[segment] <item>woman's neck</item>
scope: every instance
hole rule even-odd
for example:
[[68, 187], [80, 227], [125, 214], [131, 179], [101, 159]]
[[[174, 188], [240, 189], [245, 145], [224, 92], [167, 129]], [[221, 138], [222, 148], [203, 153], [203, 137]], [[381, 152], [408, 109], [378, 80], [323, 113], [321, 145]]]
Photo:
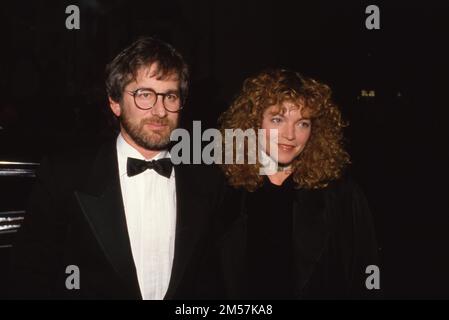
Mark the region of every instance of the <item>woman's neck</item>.
[[267, 176], [271, 183], [272, 183], [279, 186], [283, 184], [283, 183], [292, 173], [292, 171], [288, 170], [284, 170], [286, 171], [280, 171], [275, 173], [275, 174]]

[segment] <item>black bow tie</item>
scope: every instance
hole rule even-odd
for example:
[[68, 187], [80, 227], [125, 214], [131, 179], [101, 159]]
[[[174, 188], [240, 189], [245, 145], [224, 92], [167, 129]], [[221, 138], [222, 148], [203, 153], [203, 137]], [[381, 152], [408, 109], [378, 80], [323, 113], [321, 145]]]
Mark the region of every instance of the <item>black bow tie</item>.
[[147, 161], [128, 157], [127, 162], [127, 175], [130, 177], [137, 175], [143, 172], [148, 169], [153, 169], [159, 174], [167, 178], [170, 178], [173, 166], [170, 158], [164, 158], [157, 160]]

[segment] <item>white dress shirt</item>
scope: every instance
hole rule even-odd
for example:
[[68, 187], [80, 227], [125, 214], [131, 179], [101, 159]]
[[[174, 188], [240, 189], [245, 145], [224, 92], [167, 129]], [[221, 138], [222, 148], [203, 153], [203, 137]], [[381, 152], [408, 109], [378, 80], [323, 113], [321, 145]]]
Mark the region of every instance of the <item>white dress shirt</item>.
[[133, 177], [127, 177], [127, 158], [130, 157], [143, 160], [154, 160], [171, 156], [168, 151], [163, 151], [151, 159], [145, 159], [139, 152], [126, 142], [121, 133], [117, 139], [117, 151], [120, 181], [130, 242], [142, 297], [146, 300], [162, 300], [167, 292], [171, 274], [174, 254], [176, 219], [176, 196], [175, 175], [174, 168], [169, 179], [160, 175], [155, 170], [147, 170]]

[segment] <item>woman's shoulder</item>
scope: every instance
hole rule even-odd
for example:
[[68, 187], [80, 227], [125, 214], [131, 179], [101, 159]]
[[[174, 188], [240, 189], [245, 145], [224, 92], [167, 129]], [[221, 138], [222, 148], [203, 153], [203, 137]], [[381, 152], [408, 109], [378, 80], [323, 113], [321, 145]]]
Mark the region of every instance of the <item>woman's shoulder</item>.
[[372, 219], [370, 206], [364, 192], [353, 176], [347, 173], [339, 179], [334, 181], [328, 185], [328, 190], [330, 202], [336, 209], [336, 216], [340, 218], [337, 220], [346, 219], [353, 224], [363, 224], [367, 223], [371, 224], [371, 219]]
[[342, 196], [351, 196], [364, 194], [359, 185], [350, 172], [344, 172], [341, 177], [328, 183], [327, 187], [324, 188], [326, 191], [338, 194]]

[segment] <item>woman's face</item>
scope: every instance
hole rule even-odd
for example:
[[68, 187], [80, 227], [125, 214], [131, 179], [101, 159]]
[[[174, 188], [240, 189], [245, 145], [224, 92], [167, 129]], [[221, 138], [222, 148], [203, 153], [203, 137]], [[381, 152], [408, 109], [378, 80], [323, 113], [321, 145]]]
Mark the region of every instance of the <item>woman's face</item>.
[[302, 107], [290, 102], [283, 102], [280, 107], [276, 105], [269, 107], [264, 111], [261, 128], [266, 130], [266, 149], [269, 154], [270, 146], [270, 129], [278, 129], [278, 163], [282, 165], [289, 165], [303, 150], [310, 136], [312, 123], [311, 120], [303, 116], [301, 112]]

